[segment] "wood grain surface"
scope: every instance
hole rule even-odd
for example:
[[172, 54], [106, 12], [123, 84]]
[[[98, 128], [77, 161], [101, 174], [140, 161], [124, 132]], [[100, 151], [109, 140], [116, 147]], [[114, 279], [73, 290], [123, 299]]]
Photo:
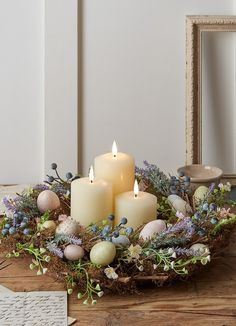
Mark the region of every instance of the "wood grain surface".
[[[89, 306], [83, 305], [81, 301], [77, 300], [76, 293], [71, 295], [69, 299], [69, 315], [77, 319], [75, 325], [98, 326], [106, 326], [111, 325], [118, 326], [133, 325], [137, 326], [154, 325], [176, 326], [181, 325], [213, 325], [230, 326], [236, 325], [236, 235], [234, 235], [229, 248], [225, 255], [218, 259], [213, 261], [206, 270], [197, 275], [189, 282], [180, 282], [170, 287], [158, 288], [150, 286], [141, 289], [141, 294], [121, 296], [109, 295], [100, 298], [96, 306]], [[17, 291], [63, 290], [63, 285], [57, 282], [48, 275], [40, 276], [36, 276], [34, 271], [29, 270], [30, 259], [25, 259], [19, 258], [10, 260], [12, 265], [0, 271], [0, 283], [12, 290]]]

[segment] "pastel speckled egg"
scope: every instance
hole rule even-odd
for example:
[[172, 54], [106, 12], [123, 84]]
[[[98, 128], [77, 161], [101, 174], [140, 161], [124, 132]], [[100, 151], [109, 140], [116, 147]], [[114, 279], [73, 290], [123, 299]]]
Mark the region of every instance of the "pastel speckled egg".
[[169, 203], [170, 203], [174, 210], [179, 212], [183, 214], [184, 215], [188, 215], [188, 213], [192, 213], [192, 210], [190, 205], [180, 197], [177, 195], [169, 195], [168, 198]]
[[80, 231], [80, 227], [78, 222], [69, 218], [64, 221], [60, 223], [56, 229], [56, 234], [61, 234], [72, 235], [77, 236], [78, 235]]
[[60, 207], [60, 202], [59, 198], [56, 193], [50, 190], [43, 190], [39, 195], [37, 199], [37, 204], [38, 208], [41, 213], [45, 213], [47, 211], [52, 211]]
[[206, 245], [201, 243], [197, 243], [193, 245], [189, 248], [191, 249], [198, 252], [200, 256], [206, 256], [210, 254], [209, 247]]
[[196, 204], [197, 204], [204, 199], [206, 195], [209, 191], [209, 189], [205, 186], [199, 186], [195, 191], [193, 196], [196, 202]]
[[72, 244], [69, 244], [64, 250], [64, 254], [65, 258], [66, 258], [71, 261], [75, 261], [84, 257], [84, 249], [80, 246]]
[[130, 245], [130, 242], [127, 236], [123, 235], [119, 235], [118, 237], [112, 237], [112, 243], [113, 243], [117, 246], [122, 246], [124, 247]]
[[113, 262], [114, 259], [116, 255], [116, 248], [114, 244], [112, 242], [108, 241], [101, 241], [93, 246], [90, 252], [90, 259], [92, 263], [103, 266], [106, 266]]
[[48, 220], [46, 221], [42, 224], [42, 228], [45, 229], [51, 229], [53, 232], [56, 228], [56, 223], [52, 220]]
[[166, 224], [163, 220], [159, 219], [155, 220], [154, 220], [146, 224], [143, 229], [142, 229], [140, 233], [139, 238], [143, 238], [141, 239], [146, 240], [153, 238], [156, 234], [160, 234], [162, 231], [166, 229]]

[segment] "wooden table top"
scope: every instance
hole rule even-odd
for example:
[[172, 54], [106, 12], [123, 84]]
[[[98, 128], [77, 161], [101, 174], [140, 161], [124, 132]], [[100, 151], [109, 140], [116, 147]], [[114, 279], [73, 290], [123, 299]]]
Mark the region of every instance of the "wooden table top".
[[[133, 325], [137, 326], [154, 325], [174, 326], [183, 325], [197, 325], [232, 326], [236, 324], [236, 235], [234, 235], [233, 240], [227, 253], [223, 257], [212, 262], [206, 270], [195, 276], [191, 282], [180, 282], [170, 287], [158, 288], [155, 287], [143, 289], [141, 294], [121, 296], [109, 295], [99, 298], [97, 305], [93, 306], [89, 306], [83, 305], [76, 297], [76, 293], [72, 294], [69, 299], [69, 315], [77, 319], [75, 325], [98, 326], [112, 325], [117, 326]], [[36, 276], [34, 271], [29, 270], [29, 265], [30, 259], [17, 258], [19, 259], [11, 259], [12, 265], [0, 271], [0, 283], [12, 290], [17, 291], [62, 290], [63, 286], [48, 275]]]

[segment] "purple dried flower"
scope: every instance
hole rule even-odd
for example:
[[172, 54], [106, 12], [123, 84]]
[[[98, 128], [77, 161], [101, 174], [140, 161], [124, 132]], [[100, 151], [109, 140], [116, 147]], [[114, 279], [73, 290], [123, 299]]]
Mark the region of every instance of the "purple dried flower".
[[61, 184], [57, 183], [54, 183], [51, 188], [51, 190], [58, 194], [65, 195], [67, 192], [67, 190], [65, 186]]
[[45, 184], [38, 184], [34, 186], [33, 189], [36, 190], [42, 191], [50, 189], [49, 188], [49, 186]]
[[68, 238], [70, 244], [81, 245], [82, 241], [82, 240], [72, 235], [69, 235]]
[[193, 249], [187, 248], [175, 247], [177, 248], [173, 248], [173, 249], [177, 256], [194, 256], [195, 252]]
[[54, 239], [53, 242], [57, 244], [62, 243], [68, 243], [72, 244], [81, 245], [82, 241], [82, 240], [76, 237], [77, 236], [62, 234], [57, 234]]
[[211, 185], [209, 187], [209, 192], [213, 192], [215, 188], [215, 183], [211, 183]]
[[47, 248], [49, 251], [50, 252], [54, 254], [60, 258], [63, 258], [64, 255], [62, 250], [53, 242], [49, 242], [48, 244], [47, 242]]
[[22, 199], [18, 196], [17, 196], [13, 198], [8, 196], [4, 196], [2, 200], [2, 202], [8, 211], [10, 211], [15, 212], [18, 208], [19, 201]]
[[191, 237], [195, 232], [195, 226], [191, 219], [192, 218], [186, 217], [188, 218], [184, 218], [177, 223], [172, 226], [168, 227], [165, 231], [162, 232], [163, 235], [174, 234], [178, 233], [183, 232], [189, 237]]

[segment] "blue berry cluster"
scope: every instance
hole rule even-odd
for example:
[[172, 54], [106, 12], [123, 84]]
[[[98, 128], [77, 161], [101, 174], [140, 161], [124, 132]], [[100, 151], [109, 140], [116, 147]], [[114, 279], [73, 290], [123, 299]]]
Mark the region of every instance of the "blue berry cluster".
[[63, 184], [69, 183], [76, 179], [80, 178], [81, 177], [77, 175], [73, 176], [74, 175], [70, 172], [67, 172], [66, 175], [66, 180], [63, 180], [61, 176], [59, 174], [57, 169], [57, 165], [56, 163], [52, 163], [51, 165], [51, 169], [55, 171], [56, 176], [48, 175], [47, 176], [47, 183], [51, 184], [55, 181]]
[[174, 176], [170, 176], [170, 187], [169, 189], [171, 194], [180, 195], [180, 196], [186, 193], [189, 194], [191, 193], [190, 186], [190, 178], [189, 176], [185, 176], [183, 171], [179, 171], [179, 175], [178, 177]]
[[195, 221], [198, 225], [197, 231], [198, 235], [202, 237], [207, 235], [206, 228], [205, 230], [204, 225], [209, 223], [213, 225], [216, 225], [219, 221], [217, 217], [217, 205], [214, 203], [203, 202], [201, 206], [199, 206], [197, 213], [196, 211], [193, 217]]
[[4, 236], [16, 234], [17, 232], [21, 232], [25, 235], [28, 235], [32, 232], [31, 231], [29, 227], [29, 219], [24, 213], [20, 212], [15, 212], [13, 216], [13, 218], [8, 218], [4, 221], [6, 222], [2, 230], [2, 235]]
[[[117, 238], [120, 236], [120, 233], [121, 229], [124, 235], [124, 233], [128, 236], [132, 234], [133, 233], [133, 229], [134, 228], [130, 227], [125, 228], [125, 224], [126, 225], [128, 221], [127, 218], [123, 217], [118, 225], [113, 228], [111, 224], [106, 224], [104, 227], [100, 228], [96, 225], [95, 224], [91, 226], [91, 231], [95, 234], [100, 238], [106, 241], [112, 241], [112, 237]], [[114, 219], [114, 214], [113, 216], [112, 214], [108, 216], [108, 219], [111, 223]]]

